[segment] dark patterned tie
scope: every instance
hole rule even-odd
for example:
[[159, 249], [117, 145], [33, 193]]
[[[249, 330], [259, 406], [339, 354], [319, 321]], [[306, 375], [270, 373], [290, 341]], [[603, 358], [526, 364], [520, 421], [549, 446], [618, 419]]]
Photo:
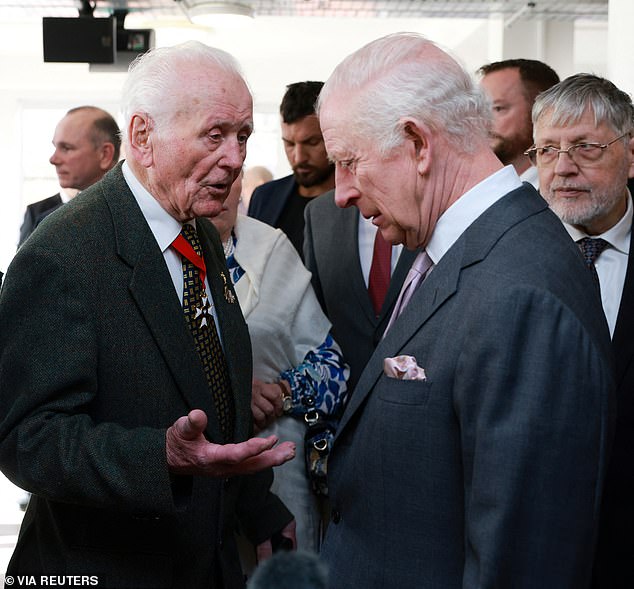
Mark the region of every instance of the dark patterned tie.
[[583, 255], [585, 265], [591, 272], [598, 284], [599, 280], [595, 265], [595, 262], [598, 257], [610, 244], [602, 238], [591, 238], [587, 237], [581, 239], [576, 242]]
[[391, 271], [391, 258], [392, 248], [391, 244], [382, 237], [380, 230], [377, 229], [373, 249], [373, 256], [369, 275], [368, 292], [371, 299], [374, 311], [377, 318], [380, 313], [389, 287]]
[[[186, 320], [194, 339], [204, 370], [211, 393], [225, 443], [231, 441], [234, 433], [235, 411], [226, 362], [209, 302], [199, 270], [193, 262], [181, 253], [184, 283], [183, 300], [183, 310]], [[191, 246], [196, 254], [202, 257], [202, 251], [195, 228], [188, 224], [184, 224], [181, 234]]]

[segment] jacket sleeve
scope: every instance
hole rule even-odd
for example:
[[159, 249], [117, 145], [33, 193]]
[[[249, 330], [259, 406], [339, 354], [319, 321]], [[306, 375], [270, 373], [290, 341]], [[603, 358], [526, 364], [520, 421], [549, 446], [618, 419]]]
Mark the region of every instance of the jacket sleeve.
[[109, 393], [99, 377], [99, 359], [101, 354], [116, 354], [116, 350], [102, 350], [96, 316], [101, 312], [87, 294], [91, 287], [91, 277], [80, 270], [79, 254], [69, 247], [64, 255], [51, 246], [45, 247], [30, 240], [15, 256], [8, 272], [9, 278], [0, 292], [0, 408], [0, 466], [7, 477], [20, 487], [54, 501], [69, 502], [87, 506], [123, 510], [133, 513], [173, 513], [174, 507], [165, 453], [165, 430], [132, 422], [125, 424], [125, 416], [131, 414], [132, 408], [110, 407], [110, 416], [102, 415], [96, 420], [95, 406]]
[[273, 480], [273, 473], [272, 468], [258, 473], [244, 477], [241, 482], [241, 491], [237, 503], [237, 516], [240, 523], [240, 528], [255, 546], [270, 538], [275, 533], [281, 530], [292, 520], [293, 516], [280, 499], [270, 491], [270, 486]]

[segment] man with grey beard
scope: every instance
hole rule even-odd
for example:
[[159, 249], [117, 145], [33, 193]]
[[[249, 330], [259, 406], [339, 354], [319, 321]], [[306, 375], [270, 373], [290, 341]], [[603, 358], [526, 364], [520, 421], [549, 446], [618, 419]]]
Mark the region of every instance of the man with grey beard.
[[280, 107], [282, 140], [288, 161], [293, 171], [291, 175], [264, 184], [254, 190], [249, 206], [248, 215], [284, 231], [303, 259], [304, 221], [304, 209], [310, 200], [334, 188], [334, 165], [328, 160], [318, 119], [315, 113], [315, 103], [324, 82], [308, 81], [288, 85]]
[[601, 292], [602, 305], [609, 326], [614, 354], [617, 391], [617, 421], [615, 438], [605, 483], [593, 577], [593, 588], [598, 589], [634, 587], [634, 463], [631, 459], [631, 449], [634, 445], [634, 343], [632, 336], [634, 324], [634, 264], [632, 260], [632, 198], [627, 179], [634, 175], [634, 109], [630, 96], [605, 79], [590, 74], [578, 74], [568, 78], [539, 96], [533, 108], [533, 119], [535, 146], [526, 152], [538, 169], [541, 192], [581, 250]]

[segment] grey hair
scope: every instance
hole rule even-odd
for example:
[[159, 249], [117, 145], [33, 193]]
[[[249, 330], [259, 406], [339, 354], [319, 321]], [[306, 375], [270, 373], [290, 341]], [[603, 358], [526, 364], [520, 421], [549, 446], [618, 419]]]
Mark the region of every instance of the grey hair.
[[595, 126], [605, 122], [618, 134], [624, 134], [632, 131], [634, 127], [634, 107], [630, 96], [615, 86], [611, 81], [591, 74], [582, 73], [570, 76], [551, 88], [538, 95], [532, 109], [532, 119], [534, 125], [547, 112], [551, 118], [551, 123], [556, 126], [563, 126], [577, 123], [588, 109], [594, 114]]
[[135, 113], [143, 112], [150, 116], [158, 129], [168, 125], [171, 120], [179, 114], [181, 107], [183, 85], [186, 81], [183, 74], [189, 64], [218, 69], [227, 73], [243, 77], [239, 64], [230, 54], [220, 49], [211, 47], [197, 41], [189, 41], [178, 45], [153, 49], [136, 58], [130, 66], [128, 75], [122, 89], [121, 107], [126, 126]]
[[318, 109], [333, 95], [347, 98], [348, 129], [356, 136], [371, 139], [381, 153], [385, 155], [404, 140], [402, 121], [403, 117], [414, 117], [432, 129], [449, 134], [457, 146], [467, 153], [473, 150], [474, 135], [486, 139], [491, 123], [491, 111], [489, 101], [465, 69], [449, 54], [431, 41], [416, 33], [395, 33], [373, 41], [351, 55], [338, 65], [320, 93]]

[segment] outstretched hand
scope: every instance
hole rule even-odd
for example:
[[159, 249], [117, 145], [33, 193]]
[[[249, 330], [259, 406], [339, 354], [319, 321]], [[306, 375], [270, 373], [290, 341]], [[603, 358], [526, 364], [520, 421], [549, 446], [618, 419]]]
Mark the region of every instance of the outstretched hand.
[[207, 417], [202, 410], [192, 410], [188, 415], [180, 418], [167, 430], [166, 437], [167, 460], [170, 471], [176, 474], [203, 475], [221, 478], [253, 473], [271, 467], [280, 465], [295, 457], [295, 444], [291, 442], [283, 442], [277, 445], [278, 439], [275, 435], [264, 438], [252, 438], [242, 443], [221, 445], [212, 443], [205, 438], [203, 433], [207, 424]]

